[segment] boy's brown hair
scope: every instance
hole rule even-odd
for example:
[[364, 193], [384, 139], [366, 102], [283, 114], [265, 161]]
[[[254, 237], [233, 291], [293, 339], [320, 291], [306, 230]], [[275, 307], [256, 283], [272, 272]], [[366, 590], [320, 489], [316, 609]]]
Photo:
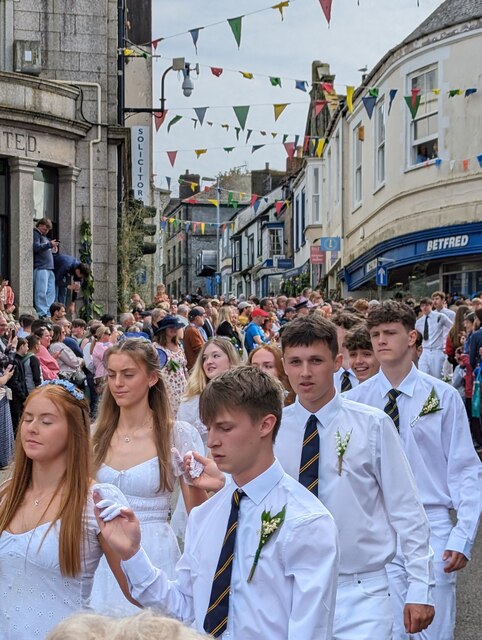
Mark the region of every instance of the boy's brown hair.
[[304, 346], [310, 346], [316, 342], [324, 342], [328, 347], [334, 358], [338, 355], [339, 349], [336, 328], [333, 322], [322, 317], [318, 314], [312, 314], [308, 316], [300, 317], [293, 319], [283, 327], [281, 331], [281, 343], [283, 354], [287, 347]]

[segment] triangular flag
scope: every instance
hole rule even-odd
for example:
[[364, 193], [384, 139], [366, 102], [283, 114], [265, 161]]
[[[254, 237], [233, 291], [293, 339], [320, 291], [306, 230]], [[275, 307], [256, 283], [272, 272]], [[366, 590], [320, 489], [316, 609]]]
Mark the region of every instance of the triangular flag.
[[[193, 205], [198, 203], [198, 201], [196, 198], [192, 197], [189, 198], [184, 200], [183, 202], [186, 203], [191, 204]], [[174, 223], [176, 227], [176, 220], [175, 220]]]
[[438, 96], [440, 93], [440, 89], [438, 88], [436, 88], [432, 90], [434, 94]]
[[195, 118], [191, 118], [191, 119], [193, 123], [193, 128], [196, 129], [198, 122], [199, 121]]
[[164, 231], [165, 230], [167, 225], [167, 221], [164, 219], [162, 220], [161, 221], [160, 226], [162, 231]]
[[286, 142], [288, 138], [288, 134], [283, 134], [283, 136], [282, 143], [285, 144], [285, 142]]
[[293, 142], [287, 142], [283, 144], [289, 158], [290, 159], [292, 159], [294, 154], [295, 149], [294, 144]]
[[166, 110], [164, 111], [154, 111], [153, 114], [155, 123], [155, 127], [156, 131], [157, 132], [163, 123], [167, 115], [168, 111]]
[[244, 130], [250, 106], [234, 106], [233, 109], [240, 125], [243, 130]]
[[225, 147], [222, 149], [228, 153], [232, 152], [234, 149], [234, 147]]
[[199, 31], [204, 27], [199, 27], [201, 28], [196, 28], [189, 30], [189, 32], [191, 35], [196, 52], [197, 55], [197, 43], [199, 35]]
[[465, 92], [465, 97], [467, 97], [477, 92], [477, 89], [475, 88], [467, 88]]
[[198, 183], [194, 182], [190, 182], [190, 187], [192, 192], [194, 193], [196, 190], [198, 186]]
[[223, 72], [223, 68], [211, 67], [211, 71], [214, 76], [219, 77]]
[[275, 210], [277, 215], [279, 215], [282, 209], [285, 204], [285, 200], [275, 201]]
[[322, 9], [326, 19], [329, 25], [331, 18], [331, 10], [332, 0], [319, 0]]
[[306, 85], [307, 87], [307, 82], [303, 80], [295, 80], [295, 89], [297, 89], [306, 92], [307, 90]]
[[315, 153], [317, 157], [321, 157], [325, 143], [325, 138], [320, 138], [317, 143], [316, 149]]
[[469, 167], [469, 159], [463, 159], [462, 162], [462, 166], [464, 171], [468, 171]]
[[354, 86], [346, 86], [346, 97], [347, 107], [350, 113], [353, 113], [353, 102]]
[[327, 101], [325, 100], [318, 100], [316, 101], [315, 102], [315, 110], [314, 108], [315, 113], [315, 117], [317, 117], [325, 106], [327, 105]]
[[462, 94], [462, 90], [458, 89], [451, 89], [453, 90], [449, 90], [449, 96], [450, 98], [456, 96], [456, 95], [460, 95]]
[[249, 72], [245, 72], [241, 71], [238, 73], [241, 73], [242, 76], [247, 79], [252, 79], [254, 78], [253, 73]]
[[201, 233], [204, 235], [205, 231], [205, 223], [203, 222], [202, 221], [200, 225], [201, 229]]
[[295, 150], [297, 149], [298, 145], [299, 137], [300, 137], [299, 135], [295, 135], [294, 144]]
[[151, 43], [155, 51], [157, 51], [157, 47], [159, 43], [163, 40], [163, 38], [159, 38], [157, 39], [152, 41]]
[[259, 131], [260, 135], [265, 136], [266, 136], [266, 131]]
[[246, 144], [248, 142], [250, 137], [252, 133], [252, 130], [250, 129], [248, 129], [247, 133], [246, 142], [245, 140]]
[[231, 204], [233, 200], [233, 193], [234, 192], [230, 191], [228, 193], [228, 204]]
[[169, 191], [170, 189], [171, 181], [171, 177], [169, 176], [164, 177], [166, 178], [166, 181], [167, 185]]
[[435, 160], [435, 166], [436, 164], [437, 168], [441, 168], [440, 167], [442, 163], [442, 159], [438, 157]]
[[200, 125], [202, 125], [204, 120], [205, 115], [207, 110], [207, 107], [195, 107], [194, 110], [199, 121]]
[[211, 121], [207, 121], [208, 126], [212, 127], [213, 126], [213, 122]]
[[176, 161], [177, 151], [168, 151], [167, 153], [171, 166], [174, 167], [175, 161]]
[[239, 137], [241, 129], [240, 127], [235, 127], [236, 137], [239, 142]]
[[370, 88], [369, 91], [369, 96], [371, 97], [378, 98], [379, 93], [379, 89], [377, 88]]
[[124, 48], [122, 52], [123, 52], [123, 55], [129, 57], [127, 56], [132, 56], [135, 52], [134, 50], [126, 48]]
[[307, 134], [304, 138], [303, 149], [303, 154], [306, 154], [309, 144], [310, 140], [310, 136], [308, 135]]
[[221, 124], [221, 127], [225, 129], [226, 129], [227, 133], [229, 130], [230, 126], [227, 124]]
[[274, 109], [274, 116], [276, 122], [277, 120], [288, 105], [288, 103], [283, 103], [285, 104], [275, 104], [273, 105]]
[[241, 36], [242, 20], [243, 16], [232, 18], [227, 20], [236, 41], [239, 49], [240, 46]]
[[250, 205], [252, 208], [258, 197], [256, 194], [252, 194], [251, 196]]
[[260, 198], [253, 203], [253, 208], [256, 214], [261, 202]]
[[477, 155], [477, 160], [479, 164], [480, 167], [482, 167], [482, 154], [478, 154], [480, 155]]
[[215, 199], [210, 199], [207, 201], [215, 206], [218, 206], [219, 205], [219, 201]]
[[388, 115], [389, 115], [391, 110], [392, 104], [396, 95], [398, 90], [396, 89], [391, 89], [389, 93], [389, 100]]
[[282, 86], [281, 82], [281, 78], [277, 77], [270, 77], [270, 82], [272, 86], [277, 86], [281, 87]]
[[196, 148], [195, 153], [198, 159], [201, 155], [207, 153], [207, 149], [197, 149]]
[[451, 172], [453, 172], [455, 165], [455, 160], [450, 160], [449, 164], [449, 168]]
[[169, 123], [167, 127], [167, 132], [169, 133], [172, 126], [182, 119], [183, 116], [177, 115], [169, 122]]
[[334, 93], [333, 83], [324, 82], [322, 83], [321, 84], [322, 89], [325, 93], [332, 94]]
[[416, 87], [411, 90], [411, 103], [412, 107], [414, 107], [416, 103], [416, 99], [419, 95], [421, 91], [421, 89], [417, 87]]
[[266, 145], [263, 144], [261, 145], [253, 145], [252, 148], [251, 153], [253, 153]]
[[371, 119], [373, 114], [373, 112], [376, 102], [376, 97], [370, 96], [366, 96], [361, 98], [364, 105], [368, 115], [369, 119]]
[[280, 2], [279, 3], [272, 6], [271, 8], [276, 10], [277, 9], [278, 9], [281, 15], [281, 19], [284, 20], [283, 9], [289, 6], [289, 0], [285, 0]]
[[275, 139], [277, 137], [278, 133], [276, 132], [271, 132], [272, 138]]
[[415, 119], [420, 103], [421, 96], [417, 95], [415, 98], [415, 104], [412, 104], [412, 96], [405, 96], [404, 98], [413, 118], [411, 119]]

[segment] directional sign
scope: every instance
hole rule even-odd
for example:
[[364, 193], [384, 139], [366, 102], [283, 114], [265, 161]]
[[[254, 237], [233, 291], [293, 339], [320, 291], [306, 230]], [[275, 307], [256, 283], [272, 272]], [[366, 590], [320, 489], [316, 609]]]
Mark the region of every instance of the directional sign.
[[376, 272], [376, 285], [379, 286], [383, 286], [383, 287], [387, 286], [388, 280], [388, 273], [387, 268], [382, 265], [378, 264]]
[[320, 237], [320, 245], [321, 251], [340, 251], [341, 247], [341, 237]]

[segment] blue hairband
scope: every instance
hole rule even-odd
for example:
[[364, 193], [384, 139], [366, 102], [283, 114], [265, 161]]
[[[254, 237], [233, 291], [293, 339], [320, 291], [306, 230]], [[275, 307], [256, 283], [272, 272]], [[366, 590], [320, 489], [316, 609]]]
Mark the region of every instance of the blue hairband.
[[42, 382], [40, 386], [53, 385], [60, 386], [72, 395], [75, 399], [80, 401], [84, 399], [84, 392], [78, 391], [74, 384], [66, 380], [60, 379], [52, 379], [54, 380], [49, 380]]

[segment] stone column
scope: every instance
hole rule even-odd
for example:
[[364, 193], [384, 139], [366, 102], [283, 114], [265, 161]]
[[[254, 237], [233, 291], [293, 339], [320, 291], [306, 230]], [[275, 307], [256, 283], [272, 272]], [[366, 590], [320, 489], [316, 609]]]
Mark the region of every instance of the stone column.
[[11, 282], [15, 295], [15, 303], [19, 313], [33, 313], [33, 176], [38, 162], [26, 158], [14, 157], [9, 159], [10, 203], [10, 227], [11, 249], [10, 253], [11, 273]]
[[76, 203], [75, 196], [77, 179], [81, 170], [76, 167], [62, 167], [58, 169], [59, 187], [59, 238], [61, 242], [60, 249], [62, 253], [74, 256], [76, 255], [75, 244], [77, 235], [76, 230]]

